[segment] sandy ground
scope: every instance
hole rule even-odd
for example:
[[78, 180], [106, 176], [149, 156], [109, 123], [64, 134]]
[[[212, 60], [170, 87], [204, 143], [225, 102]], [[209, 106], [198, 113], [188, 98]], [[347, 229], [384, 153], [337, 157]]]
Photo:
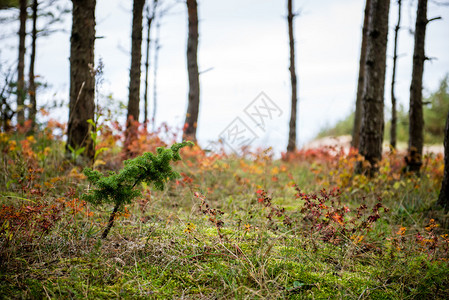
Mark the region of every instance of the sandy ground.
[[[311, 142], [305, 145], [302, 149], [310, 149], [319, 148], [327, 146], [331, 146], [339, 148], [342, 147], [346, 152], [350, 149], [351, 136], [347, 135], [345, 136], [330, 136], [318, 139]], [[443, 153], [444, 149], [443, 144], [437, 144], [435, 145], [425, 145], [423, 149], [424, 153]], [[398, 143], [398, 151], [407, 151], [407, 143]], [[383, 146], [384, 151], [389, 151], [389, 143], [385, 142]]]

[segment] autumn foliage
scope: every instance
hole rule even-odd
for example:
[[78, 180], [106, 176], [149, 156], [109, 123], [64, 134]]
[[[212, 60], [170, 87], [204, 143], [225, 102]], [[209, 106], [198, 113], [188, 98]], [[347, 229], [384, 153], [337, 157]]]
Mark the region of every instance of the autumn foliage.
[[[243, 156], [206, 152], [197, 145], [182, 148], [159, 150], [177, 140], [181, 132], [164, 125], [154, 132], [137, 123], [137, 135], [124, 152], [125, 130], [118, 122], [111, 120], [98, 124], [96, 140], [97, 158], [89, 165], [94, 168], [84, 172], [82, 160], [64, 155], [63, 124], [50, 120], [44, 130], [31, 135], [26, 135], [26, 130], [0, 133], [0, 148], [2, 165], [0, 218], [1, 266], [6, 278], [18, 273], [25, 277], [29, 270], [60, 254], [84, 265], [84, 255], [89, 255], [87, 261], [91, 266], [103, 260], [108, 264], [100, 267], [113, 273], [108, 265], [126, 274], [131, 271], [125, 267], [129, 263], [146, 265], [145, 258], [151, 255], [153, 267], [159, 275], [167, 268], [182, 277], [177, 283], [184, 288], [198, 284], [184, 277], [201, 278], [199, 274], [189, 275], [188, 266], [203, 270], [213, 279], [202, 281], [203, 287], [222, 288], [229, 291], [244, 285], [267, 296], [280, 297], [294, 292], [328, 297], [335, 283], [326, 273], [328, 269], [342, 278], [339, 286], [359, 296], [363, 291], [348, 278], [364, 275], [363, 266], [369, 266], [369, 270], [386, 274], [371, 278], [367, 284], [375, 285], [388, 279], [394, 287], [382, 289], [379, 295], [391, 295], [399, 289], [403, 295], [443, 295], [447, 289], [448, 260], [449, 242], [446, 216], [433, 209], [443, 172], [443, 158], [441, 154], [424, 155], [421, 177], [406, 173], [404, 154], [393, 151], [384, 154], [384, 159], [378, 164], [379, 174], [373, 178], [353, 172], [357, 163], [366, 163], [356, 151], [330, 147], [297, 151], [276, 159], [271, 148], [247, 153]], [[184, 158], [175, 163], [167, 174], [144, 167], [147, 162], [178, 160], [179, 150]], [[98, 243], [114, 204], [121, 206], [114, 215], [115, 226], [102, 246]], [[139, 175], [140, 168], [158, 180], [161, 191], [154, 188]], [[225, 279], [227, 272], [235, 272], [236, 282], [223, 283], [214, 275]], [[127, 185], [130, 198], [118, 198], [118, 187]], [[56, 296], [58, 288], [47, 281], [45, 289]], [[428, 284], [425, 278], [440, 279], [439, 289]], [[94, 285], [110, 290], [110, 283], [95, 280]], [[24, 288], [5, 280], [4, 287], [13, 286], [24, 293]], [[174, 257], [187, 264], [166, 263]], [[169, 293], [179, 294], [178, 287], [172, 286]], [[17, 263], [17, 258], [25, 260], [30, 267]], [[128, 296], [137, 295], [135, 289], [128, 289]], [[36, 295], [46, 294], [42, 288], [37, 288]], [[165, 286], [154, 287], [164, 294]], [[125, 168], [121, 171], [124, 160], [129, 158]], [[405, 277], [395, 277], [396, 271]], [[66, 290], [61, 281], [59, 289]], [[48, 251], [40, 257], [39, 251]], [[301, 267], [295, 262], [300, 259]]]

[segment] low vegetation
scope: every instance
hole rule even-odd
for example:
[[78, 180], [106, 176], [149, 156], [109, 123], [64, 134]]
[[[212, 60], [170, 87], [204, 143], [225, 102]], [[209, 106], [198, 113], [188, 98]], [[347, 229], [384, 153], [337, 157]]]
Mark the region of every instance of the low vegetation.
[[[242, 157], [207, 153], [197, 146], [184, 147], [180, 152], [182, 160], [171, 165], [180, 175], [170, 181], [160, 178], [167, 185], [161, 192], [144, 182], [135, 186], [139, 191], [131, 201], [125, 201], [114, 217], [115, 222], [106, 239], [101, 238], [114, 205], [114, 201], [85, 201], [85, 194], [93, 188], [84, 174], [81, 157], [65, 158], [62, 136], [56, 134], [64, 125], [50, 120], [44, 130], [32, 135], [26, 135], [26, 128], [18, 128], [17, 133], [0, 133], [0, 146], [2, 169], [0, 180], [0, 297], [14, 299], [73, 298], [108, 299], [112, 298], [259, 299], [264, 298], [315, 299], [445, 299], [449, 293], [449, 250], [448, 217], [434, 207], [443, 174], [443, 158], [441, 154], [426, 155], [420, 178], [403, 173], [404, 162], [402, 153], [388, 153], [382, 162], [379, 175], [370, 180], [362, 174], [354, 175], [354, 165], [361, 159], [356, 152], [344, 153], [338, 149], [326, 148], [303, 151], [276, 160], [269, 148]], [[92, 164], [98, 172], [86, 171], [87, 177], [108, 175], [112, 171], [120, 175], [125, 154], [117, 147], [124, 138], [124, 133], [115, 122], [101, 124], [95, 147], [103, 150]], [[139, 157], [146, 152], [156, 153], [156, 147], [165, 147], [173, 142], [176, 136], [166, 129], [150, 134], [142, 125], [135, 142], [131, 143], [127, 152]]]

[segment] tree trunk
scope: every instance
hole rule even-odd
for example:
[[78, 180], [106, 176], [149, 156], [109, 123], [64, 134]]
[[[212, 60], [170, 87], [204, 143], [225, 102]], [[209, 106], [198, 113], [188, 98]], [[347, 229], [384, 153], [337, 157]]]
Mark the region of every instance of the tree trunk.
[[160, 35], [160, 19], [158, 19], [156, 23], [156, 30], [154, 48], [155, 52], [154, 55], [154, 59], [153, 80], [153, 100], [152, 123], [152, 130], [155, 131], [156, 129], [155, 125], [156, 123], [155, 121], [157, 109], [157, 86], [158, 64], [159, 60], [160, 42], [159, 43]]
[[446, 214], [449, 210], [449, 111], [448, 114], [446, 121], [444, 140], [444, 172], [442, 184], [437, 204], [443, 207]]
[[287, 149], [287, 152], [294, 152], [296, 148], [296, 136], [297, 106], [297, 81], [295, 67], [295, 51], [293, 25], [294, 17], [292, 0], [288, 0], [287, 6], [288, 10], [288, 17], [287, 15], [288, 23], [289, 38], [290, 58], [290, 67], [289, 67], [291, 79], [291, 115], [289, 125], [289, 137]]
[[86, 147], [83, 155], [89, 158], [93, 158], [94, 154], [93, 144], [90, 135], [90, 127], [86, 120], [90, 119], [94, 120], [94, 114], [95, 106], [94, 102], [95, 92], [95, 78], [92, 72], [94, 65], [95, 24], [95, 12], [96, 0], [73, 0], [72, 19], [71, 47], [70, 62], [70, 95], [69, 114], [68, 129], [67, 152], [69, 152], [69, 145], [75, 149]]
[[30, 105], [29, 118], [32, 123], [32, 129], [36, 131], [36, 122], [37, 106], [36, 97], [35, 74], [34, 69], [35, 65], [36, 49], [37, 30], [36, 26], [37, 20], [38, 0], [33, 0], [32, 7], [32, 42], [30, 59], [29, 78], [29, 89], [28, 91], [30, 99]]
[[[360, 142], [360, 152], [364, 157], [366, 161], [370, 163], [368, 170], [368, 175], [372, 176], [378, 169], [377, 163], [382, 159], [382, 146], [384, 127], [384, 92], [385, 78], [387, 38], [388, 32], [389, 0], [371, 0], [370, 7], [370, 14], [368, 32], [366, 66], [364, 89], [362, 100], [362, 118]], [[359, 163], [357, 170], [361, 171], [362, 164]]]
[[24, 102], [26, 94], [25, 87], [24, 76], [25, 54], [26, 25], [27, 15], [27, 0], [20, 0], [19, 5], [20, 13], [19, 18], [20, 22], [19, 33], [19, 45], [18, 66], [17, 73], [18, 71], [17, 88], [17, 120], [18, 124], [23, 124], [25, 119], [24, 108]]
[[190, 139], [191, 140], [196, 141], [196, 134], [199, 111], [200, 95], [200, 90], [198, 66], [197, 60], [198, 38], [198, 25], [197, 0], [187, 0], [188, 16], [188, 33], [187, 56], [187, 63], [189, 82], [189, 92], [188, 105], [185, 122], [183, 136], [184, 140]]
[[145, 126], [147, 126], [148, 118], [148, 90], [149, 82], [148, 84], [149, 71], [150, 49], [150, 41], [151, 25], [153, 20], [155, 16], [155, 9], [157, 4], [157, 0], [153, 0], [153, 11], [150, 12], [150, 6], [148, 2], [147, 7], [147, 33], [146, 46], [145, 75], [144, 98], [144, 122]]
[[143, 11], [145, 0], [134, 0], [133, 5], [132, 33], [131, 40], [131, 64], [129, 76], [129, 91], [128, 108], [126, 126], [124, 149], [128, 156], [132, 155], [131, 150], [129, 147], [133, 140], [137, 139], [137, 134], [139, 117], [140, 95], [141, 65], [142, 30], [143, 30], [142, 24], [143, 18]]
[[114, 223], [115, 218], [117, 213], [120, 206], [121, 205], [117, 203], [114, 207], [114, 208], [110, 216], [107, 227], [105, 229], [102, 234], [101, 238], [104, 239], [107, 237]]
[[360, 141], [360, 130], [362, 118], [362, 100], [365, 76], [366, 53], [368, 34], [368, 30], [369, 14], [370, 4], [371, 0], [366, 0], [366, 3], [364, 15], [364, 20], [362, 32], [362, 41], [360, 57], [359, 64], [359, 70], [357, 91], [356, 100], [356, 106], [354, 119], [354, 123], [352, 137], [351, 146], [358, 149]]
[[[127, 119], [129, 120], [131, 116], [134, 121], [138, 121], [139, 119], [140, 79], [141, 77], [141, 58], [142, 36], [142, 27], [143, 11], [145, 0], [134, 0], [133, 9], [132, 34], [131, 57], [131, 66], [129, 76], [130, 83], [129, 84], [129, 97]], [[130, 124], [128, 121], [128, 128]]]
[[140, 94], [141, 68], [141, 58], [142, 36], [142, 31], [143, 11], [145, 0], [134, 0], [133, 5], [132, 33], [131, 42], [131, 64], [129, 76], [129, 94], [127, 118], [126, 125], [127, 129], [125, 133], [125, 142], [124, 146], [126, 154], [131, 155], [129, 147], [131, 145], [132, 141], [136, 139], [137, 135], [139, 116]]
[[397, 118], [396, 101], [394, 89], [395, 85], [396, 68], [397, 58], [398, 58], [397, 53], [398, 34], [400, 29], [401, 15], [401, 0], [398, 0], [398, 19], [397, 24], [395, 28], [394, 47], [393, 62], [392, 79], [391, 84], [391, 93], [392, 115], [391, 119], [390, 138], [390, 144], [393, 149], [395, 149], [397, 140], [396, 134], [397, 130]]
[[415, 31], [415, 40], [413, 60], [413, 64], [412, 77], [410, 89], [409, 131], [409, 152], [406, 158], [408, 171], [419, 173], [420, 168], [422, 164], [422, 155], [424, 138], [423, 136], [424, 124], [422, 102], [422, 81], [424, 68], [425, 54], [425, 40], [426, 26], [428, 22], [427, 17], [427, 0], [418, 0], [418, 4]]

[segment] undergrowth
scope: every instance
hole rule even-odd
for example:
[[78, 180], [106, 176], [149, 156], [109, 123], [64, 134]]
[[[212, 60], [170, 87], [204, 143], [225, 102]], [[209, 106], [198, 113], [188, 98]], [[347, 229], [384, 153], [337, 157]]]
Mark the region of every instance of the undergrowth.
[[[14, 133], [0, 133], [0, 146], [2, 169], [0, 180], [0, 298], [86, 298], [97, 299], [122, 298], [249, 299], [276, 298], [299, 299], [308, 298], [325, 299], [445, 299], [449, 293], [448, 232], [448, 217], [434, 208], [443, 173], [443, 159], [441, 154], [425, 156], [420, 178], [403, 173], [403, 153], [386, 153], [375, 178], [354, 174], [354, 167], [361, 159], [356, 152], [346, 153], [339, 149], [327, 148], [301, 151], [282, 159], [274, 159], [270, 149], [249, 154], [245, 157], [207, 153], [197, 146], [186, 147], [181, 150], [183, 159], [172, 166], [181, 176], [166, 183], [166, 188], [159, 192], [144, 182], [137, 185], [139, 192], [136, 199], [115, 214], [115, 225], [106, 239], [100, 239], [112, 207], [100, 203], [94, 206], [80, 197], [88, 191], [89, 184], [78, 162], [65, 160], [62, 136], [54, 133], [64, 125], [50, 120], [45, 129], [30, 137], [20, 128]], [[129, 151], [121, 151], [117, 145], [123, 144], [124, 134], [118, 123], [111, 122], [101, 126], [96, 147], [108, 149], [99, 154], [94, 167], [101, 173], [118, 172], [127, 153], [136, 157], [172, 143], [178, 138], [167, 126], [155, 132], [149, 132], [142, 126], [135, 141], [129, 144]]]

